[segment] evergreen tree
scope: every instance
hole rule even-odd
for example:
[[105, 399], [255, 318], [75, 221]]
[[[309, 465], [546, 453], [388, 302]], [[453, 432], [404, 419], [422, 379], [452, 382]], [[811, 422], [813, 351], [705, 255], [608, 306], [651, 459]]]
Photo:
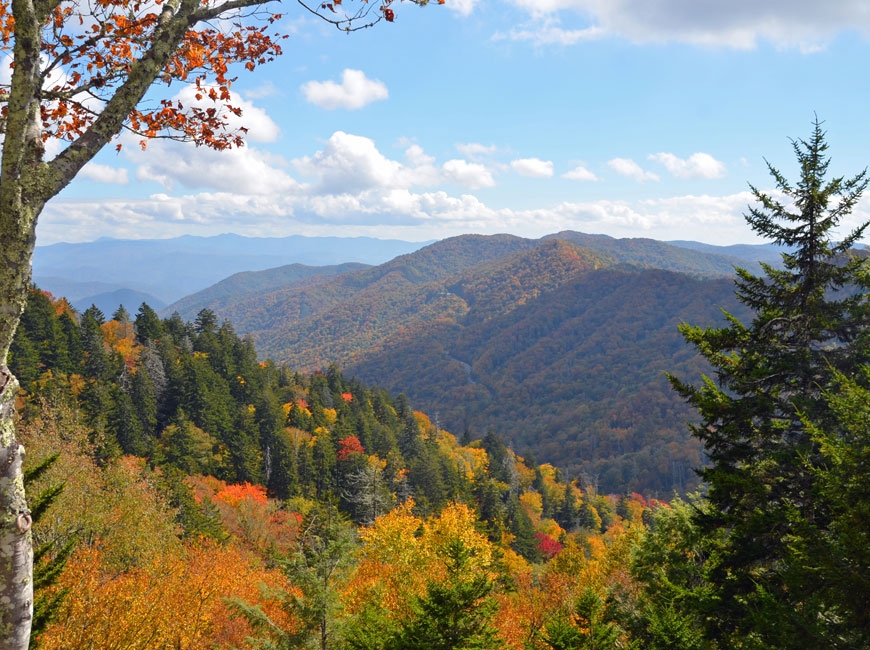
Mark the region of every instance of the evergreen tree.
[[154, 341], [160, 339], [163, 334], [163, 327], [158, 315], [147, 303], [143, 302], [140, 306], [134, 321], [137, 342], [144, 345]]
[[426, 596], [418, 599], [413, 607], [414, 615], [410, 620], [403, 623], [394, 640], [388, 647], [394, 650], [485, 650], [498, 648], [503, 644], [497, 637], [492, 622], [497, 606], [491, 595], [493, 584], [482, 572], [472, 570], [474, 557], [461, 540], [451, 540], [446, 550], [447, 560], [447, 579], [442, 582], [429, 582]]
[[306, 648], [325, 650], [335, 645], [334, 638], [337, 634], [337, 615], [340, 607], [339, 588], [347, 578], [356, 541], [353, 529], [332, 505], [317, 505], [305, 517], [301, 524], [296, 554], [278, 561], [293, 584], [293, 591], [276, 594], [281, 600], [284, 609], [290, 613], [296, 623], [290, 631], [276, 626], [260, 608], [236, 599], [230, 599], [231, 606], [248, 620], [260, 638], [251, 639], [253, 647], [274, 650], [295, 650]]
[[865, 367], [856, 378], [837, 376], [837, 388], [827, 398], [835, 417], [835, 424], [829, 423], [823, 428], [807, 423], [813, 439], [818, 445], [822, 461], [809, 468], [817, 482], [817, 494], [826, 504], [830, 511], [830, 523], [825, 530], [813, 530], [795, 540], [795, 551], [802, 559], [807, 571], [826, 576], [816, 596], [829, 606], [836, 619], [843, 623], [838, 627], [844, 647], [865, 648], [870, 647], [870, 573], [870, 425], [870, 368]]
[[815, 471], [821, 463], [820, 450], [801, 418], [808, 418], [823, 428], [832, 420], [823, 392], [832, 386], [836, 370], [852, 377], [857, 367], [868, 362], [867, 327], [870, 322], [867, 276], [861, 259], [850, 252], [868, 224], [858, 227], [837, 244], [833, 239], [838, 226], [851, 211], [868, 183], [865, 171], [848, 180], [840, 177], [825, 181], [829, 162], [824, 134], [817, 120], [810, 139], [792, 142], [800, 169], [800, 180], [793, 186], [775, 167], [767, 166], [783, 199], [750, 186], [757, 202], [745, 218], [756, 233], [784, 247], [782, 270], [764, 265], [762, 277], [737, 269], [737, 298], [756, 313], [748, 326], [729, 314], [727, 326], [714, 330], [683, 325], [682, 333], [714, 367], [715, 381], [706, 377], [699, 388], [672, 377], [673, 386], [700, 412], [702, 421], [692, 431], [704, 443], [710, 464], [699, 472], [708, 485], [709, 510], [697, 512], [697, 526], [709, 540], [725, 537], [707, 564], [712, 590], [703, 605], [716, 613], [707, 618], [707, 634], [729, 647], [790, 648], [839, 647], [838, 617], [817, 597], [825, 574], [803, 570], [796, 540], [827, 530], [830, 520], [829, 506], [818, 494]]
[[574, 604], [573, 611], [564, 613], [554, 618], [545, 625], [544, 631], [540, 636], [542, 641], [552, 650], [616, 650], [621, 647], [620, 638], [622, 631], [615, 622], [607, 620], [603, 599], [592, 588], [585, 588]]

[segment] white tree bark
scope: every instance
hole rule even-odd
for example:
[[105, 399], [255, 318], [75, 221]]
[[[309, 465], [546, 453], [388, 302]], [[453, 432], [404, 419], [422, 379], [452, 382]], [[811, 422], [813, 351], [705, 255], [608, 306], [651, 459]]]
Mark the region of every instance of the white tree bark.
[[24, 449], [16, 440], [14, 426], [14, 399], [18, 386], [17, 382], [5, 366], [0, 366], [0, 457], [0, 574], [4, 578], [0, 585], [0, 607], [2, 614], [0, 621], [0, 650], [28, 648], [33, 610], [32, 564], [33, 558], [30, 527], [31, 521], [26, 501], [22, 473]]

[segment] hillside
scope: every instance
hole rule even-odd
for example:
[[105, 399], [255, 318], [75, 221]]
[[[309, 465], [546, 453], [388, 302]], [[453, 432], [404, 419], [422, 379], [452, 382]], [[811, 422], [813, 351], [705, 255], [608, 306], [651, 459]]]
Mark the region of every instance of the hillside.
[[[569, 231], [563, 231], [547, 237], [562, 239], [612, 256], [616, 261], [644, 268], [652, 268], [680, 272], [699, 277], [719, 277], [732, 275], [735, 266], [745, 266], [748, 260], [768, 259], [770, 252], [767, 247], [755, 246], [745, 246], [736, 251], [734, 247], [726, 247], [698, 244], [699, 249], [692, 249], [691, 242], [663, 242], [646, 238], [615, 239], [604, 235], [593, 235]], [[759, 257], [753, 257], [754, 250]]]
[[[712, 324], [722, 317], [718, 308], [736, 309], [729, 275], [742, 261], [735, 257], [721, 257], [645, 239], [620, 240], [577, 233], [562, 233], [535, 241], [511, 236], [464, 236], [444, 240], [381, 265], [340, 275], [297, 278], [282, 288], [249, 291], [231, 295], [218, 285], [225, 298], [216, 301], [203, 291], [167, 308], [167, 313], [183, 304], [187, 319], [206, 306], [254, 338], [259, 354], [301, 370], [315, 370], [336, 362], [351, 375], [405, 394], [451, 432], [479, 437], [491, 430], [511, 441], [519, 453], [528, 453], [596, 483], [603, 490], [637, 489], [665, 495], [695, 486], [694, 468], [701, 462], [698, 444], [690, 440], [685, 425], [691, 413], [670, 390], [663, 372], [696, 375], [703, 369], [675, 329], [681, 320]], [[271, 282], [263, 273], [246, 276], [265, 287]]]
[[[373, 345], [392, 332], [413, 322], [430, 319], [445, 313], [452, 314], [461, 304], [434, 283], [456, 272], [537, 244], [531, 240], [506, 235], [493, 237], [467, 236], [440, 241], [414, 253], [400, 256], [379, 266], [330, 278], [323, 278], [315, 284], [294, 283], [282, 289], [257, 295], [243, 294], [217, 313], [219, 317], [229, 319], [238, 330], [253, 335], [262, 356], [289, 362], [291, 366], [303, 369], [316, 369]], [[193, 295], [191, 304], [203, 306]], [[172, 305], [166, 311], [176, 308]]]
[[405, 330], [345, 365], [345, 372], [397, 392], [405, 391], [414, 404], [436, 415], [438, 423], [450, 431], [478, 437], [491, 430], [512, 442], [517, 452], [550, 462], [597, 485], [601, 491], [641, 490], [662, 495], [693, 488], [697, 482], [691, 469], [701, 463], [699, 444], [689, 436], [685, 425], [692, 413], [670, 389], [664, 372], [697, 377], [705, 368], [676, 331], [681, 321], [711, 325], [721, 319], [720, 307], [738, 312], [730, 279], [700, 280], [660, 270], [642, 271], [621, 267], [577, 272], [570, 281], [509, 312], [497, 313], [487, 309], [487, 300], [477, 301], [462, 319], [440, 321]]
[[692, 469], [702, 464], [699, 444], [687, 434], [692, 412], [670, 388], [664, 373], [696, 377], [707, 369], [677, 333], [680, 321], [709, 326], [722, 322], [721, 308], [745, 316], [733, 295], [732, 268], [753, 263], [753, 252], [770, 261], [771, 247], [737, 247], [734, 256], [720, 256], [646, 239], [621, 239], [566, 232], [536, 240], [507, 236], [466, 236], [446, 239], [378, 266], [340, 274], [287, 275], [284, 287], [277, 271], [245, 274], [246, 287], [234, 279], [168, 308], [167, 312], [184, 305], [186, 319], [205, 306], [254, 337], [259, 354], [300, 370], [318, 370], [335, 362], [350, 375], [408, 396], [414, 405], [432, 414], [440, 427], [477, 439], [491, 431], [511, 442], [518, 453], [552, 463], [606, 492], [632, 490], [663, 496], [693, 489], [698, 483]]
[[165, 309], [163, 304], [159, 308], [168, 314], [176, 312], [185, 320], [192, 320], [201, 309], [205, 308], [221, 313], [237, 301], [239, 296], [245, 296], [249, 299], [255, 299], [261, 295], [292, 284], [313, 284], [334, 276], [365, 269], [367, 265], [356, 263], [348, 263], [331, 266], [311, 266], [299, 264], [292, 264], [262, 271], [249, 271], [237, 273], [201, 291], [181, 299]]

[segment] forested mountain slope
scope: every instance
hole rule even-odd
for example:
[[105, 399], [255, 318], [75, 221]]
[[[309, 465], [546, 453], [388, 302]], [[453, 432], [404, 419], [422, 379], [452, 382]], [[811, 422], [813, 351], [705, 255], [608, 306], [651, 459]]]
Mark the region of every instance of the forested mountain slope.
[[[316, 276], [273, 291], [254, 291], [207, 302], [201, 293], [185, 301], [185, 316], [206, 305], [254, 338], [259, 354], [296, 368], [316, 370], [336, 361], [348, 373], [408, 395], [450, 430], [479, 437], [492, 430], [510, 440], [520, 453], [530, 453], [599, 484], [604, 491], [635, 489], [663, 494], [690, 489], [696, 484], [692, 469], [701, 463], [698, 443], [690, 441], [685, 423], [690, 411], [667, 387], [665, 370], [698, 374], [703, 369], [676, 330], [681, 321], [715, 324], [721, 317], [720, 307], [735, 309], [731, 279], [721, 278], [740, 260], [713, 256], [649, 240], [622, 240], [571, 233], [536, 240], [505, 236], [465, 236], [444, 240], [383, 265], [332, 277]], [[597, 245], [597, 251], [565, 239]], [[661, 271], [657, 267], [684, 270], [680, 273]]]
[[742, 250], [747, 257], [737, 256], [730, 247], [709, 246], [696, 250], [691, 249], [688, 242], [673, 244], [646, 238], [631, 238], [617, 239], [604, 235], [594, 235], [570, 231], [563, 231], [546, 237], [560, 239], [610, 255], [617, 261], [645, 268], [654, 268], [681, 272], [700, 277], [721, 277], [733, 274], [735, 266], [746, 266], [748, 261], [756, 261], [762, 257], [752, 259], [752, 251], [757, 249], [758, 255], [762, 256], [768, 253], [767, 248], [747, 246]]
[[378, 349], [359, 355], [344, 366], [347, 373], [405, 393], [449, 430], [480, 436], [491, 429], [513, 443], [518, 452], [554, 463], [573, 474], [580, 473], [604, 491], [636, 489], [663, 494], [692, 488], [698, 483], [691, 468], [701, 465], [699, 444], [689, 436], [686, 424], [692, 413], [669, 388], [665, 371], [696, 377], [705, 368], [676, 330], [681, 321], [713, 325], [722, 321], [720, 307], [740, 313], [730, 280], [701, 280], [665, 271], [644, 271], [623, 267], [578, 272], [566, 283], [504, 314], [489, 309], [487, 297], [474, 301], [462, 319], [443, 319], [406, 329], [384, 341]]
[[452, 313], [459, 305], [436, 282], [456, 272], [519, 250], [533, 248], [537, 242], [507, 235], [489, 237], [467, 236], [443, 240], [409, 255], [403, 255], [379, 266], [322, 280], [313, 285], [298, 282], [278, 290], [253, 296], [246, 294], [217, 312], [219, 317], [229, 319], [241, 332], [252, 334], [261, 354], [303, 369], [316, 369], [377, 343], [385, 336], [410, 322], [431, 319], [444, 312]]
[[238, 301], [240, 296], [244, 296], [249, 300], [255, 299], [259, 296], [293, 284], [309, 286], [331, 277], [365, 269], [368, 265], [356, 263], [347, 263], [338, 265], [324, 266], [313, 266], [298, 264], [292, 264], [261, 271], [248, 271], [237, 273], [201, 291], [177, 301], [164, 310], [161, 304], [161, 309], [169, 315], [176, 311], [184, 320], [192, 320], [201, 309], [205, 308], [218, 312], [222, 312]]

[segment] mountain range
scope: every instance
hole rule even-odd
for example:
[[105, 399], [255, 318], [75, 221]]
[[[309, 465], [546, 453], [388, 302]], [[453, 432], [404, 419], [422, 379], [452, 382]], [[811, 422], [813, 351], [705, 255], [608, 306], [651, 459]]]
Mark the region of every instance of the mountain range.
[[646, 239], [617, 239], [564, 231], [541, 239], [469, 235], [442, 240], [375, 266], [289, 267], [236, 275], [164, 309], [190, 319], [206, 307], [255, 340], [259, 354], [300, 370], [318, 370], [337, 363], [345, 373], [409, 397], [414, 407], [429, 413], [440, 426], [460, 436], [480, 437], [491, 430], [510, 442], [519, 453], [556, 465], [605, 491], [629, 488], [662, 495], [689, 490], [698, 485], [692, 469], [702, 463], [700, 446], [689, 436], [686, 424], [693, 414], [670, 389], [665, 372], [697, 379], [706, 368], [676, 330], [680, 321], [710, 326], [722, 321], [722, 309], [747, 316], [733, 296], [733, 268], [776, 259], [776, 250], [766, 246], [729, 249], [730, 256]]
[[156, 309], [190, 294], [206, 288], [234, 273], [267, 269], [289, 264], [320, 266], [354, 262], [368, 265], [384, 263], [398, 255], [416, 250], [426, 244], [420, 243], [369, 238], [314, 237], [255, 238], [225, 234], [212, 237], [187, 236], [155, 240], [129, 240], [103, 239], [86, 243], [61, 243], [36, 247], [33, 263], [34, 282], [41, 288], [68, 299], [77, 308], [82, 310], [94, 304], [110, 315], [122, 303], [132, 314], [143, 301]]

